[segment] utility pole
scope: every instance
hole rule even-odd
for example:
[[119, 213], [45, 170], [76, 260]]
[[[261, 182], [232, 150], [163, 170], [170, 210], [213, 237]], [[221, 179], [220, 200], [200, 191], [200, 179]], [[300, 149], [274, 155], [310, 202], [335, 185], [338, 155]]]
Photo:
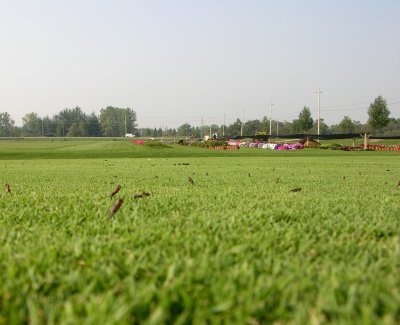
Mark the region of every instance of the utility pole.
[[277, 120], [276, 128], [277, 132], [276, 130], [277, 133], [276, 134], [277, 138], [279, 134], [279, 123]]
[[272, 134], [272, 108], [273, 104], [271, 101], [269, 105], [270, 109], [270, 126], [269, 133], [271, 137]]
[[42, 138], [44, 135], [44, 123], [42, 118], [42, 130], [41, 134], [42, 132]]
[[125, 113], [125, 137], [127, 133], [127, 120], [126, 111]]
[[240, 133], [241, 137], [243, 136], [243, 132], [244, 118], [244, 107], [243, 109], [242, 116], [241, 131], [241, 135]]
[[203, 118], [201, 118], [201, 123], [200, 136], [203, 141]]
[[225, 134], [225, 112], [224, 114], [223, 127], [222, 131], [223, 135], [224, 138]]
[[317, 93], [316, 91], [317, 97], [317, 109], [318, 107], [317, 112], [317, 134], [320, 135], [320, 94], [322, 93], [320, 89], [318, 89]]

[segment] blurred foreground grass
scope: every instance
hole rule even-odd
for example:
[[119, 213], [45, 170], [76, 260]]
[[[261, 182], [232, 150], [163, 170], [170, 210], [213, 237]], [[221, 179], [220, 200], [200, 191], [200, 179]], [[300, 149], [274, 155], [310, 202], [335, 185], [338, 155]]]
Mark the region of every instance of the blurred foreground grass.
[[[10, 184], [11, 193], [2, 192], [0, 196], [0, 324], [124, 324], [141, 323], [312, 324], [322, 323], [359, 324], [398, 324], [400, 320], [400, 243], [399, 200], [400, 160], [396, 155], [383, 153], [341, 153], [305, 157], [292, 151], [291, 156], [158, 158], [129, 158], [0, 160], [1, 182]], [[118, 197], [125, 201], [112, 219], [108, 216], [109, 209]], [[110, 200], [109, 193], [119, 184], [122, 190]], [[149, 192], [151, 196], [135, 199], [134, 195], [144, 191]], [[90, 151], [107, 150], [107, 145]], [[290, 192], [294, 188], [302, 188], [297, 192]]]

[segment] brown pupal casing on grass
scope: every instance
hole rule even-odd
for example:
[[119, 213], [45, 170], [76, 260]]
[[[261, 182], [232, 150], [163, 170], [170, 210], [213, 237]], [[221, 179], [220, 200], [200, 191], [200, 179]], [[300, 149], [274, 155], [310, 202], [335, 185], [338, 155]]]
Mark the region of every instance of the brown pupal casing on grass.
[[7, 193], [11, 193], [11, 188], [9, 184], [5, 184], [4, 187], [4, 191]]
[[109, 214], [109, 216], [111, 219], [120, 208], [123, 203], [123, 199], [118, 199], [111, 208]]
[[142, 192], [134, 194], [133, 197], [135, 199], [146, 197], [151, 195], [150, 194], [149, 192], [142, 191]]
[[116, 185], [118, 186], [113, 190], [114, 191], [110, 193], [110, 198], [114, 197], [119, 191], [120, 191], [121, 187], [120, 185]]

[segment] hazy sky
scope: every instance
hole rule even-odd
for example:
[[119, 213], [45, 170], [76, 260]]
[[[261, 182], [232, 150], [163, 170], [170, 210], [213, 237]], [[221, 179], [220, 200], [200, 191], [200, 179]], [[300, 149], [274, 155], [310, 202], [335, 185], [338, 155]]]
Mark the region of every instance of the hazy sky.
[[106, 0], [0, 0], [0, 112], [8, 111], [18, 125], [22, 125], [22, 117], [29, 112], [52, 116], [65, 108], [80, 106], [87, 114], [107, 106], [130, 107], [137, 111], [139, 127], [175, 127], [185, 122], [195, 125], [212, 123], [222, 124], [224, 113], [228, 124], [241, 117], [244, 108], [244, 120], [261, 118], [269, 113], [268, 102], [273, 101], [273, 118], [283, 121], [295, 119], [304, 105], [309, 106], [315, 119], [317, 102], [315, 92], [321, 87], [321, 116], [327, 124], [338, 123], [345, 114], [362, 122], [367, 121], [367, 107], [379, 94], [387, 99], [393, 117], [400, 118], [400, 0], [278, 0], [146, 0], [140, 1]]

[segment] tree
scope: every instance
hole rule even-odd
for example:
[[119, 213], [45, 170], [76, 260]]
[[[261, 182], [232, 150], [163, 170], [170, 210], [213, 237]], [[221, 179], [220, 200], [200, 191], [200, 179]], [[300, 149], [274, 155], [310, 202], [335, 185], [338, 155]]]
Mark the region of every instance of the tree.
[[203, 125], [201, 126], [196, 128], [195, 131], [195, 135], [200, 138], [204, 138], [204, 136], [209, 135], [209, 126], [205, 125]]
[[141, 128], [137, 131], [139, 132], [139, 136], [144, 137], [151, 137], [152, 135], [152, 130], [149, 128]]
[[105, 136], [113, 137], [118, 136], [123, 136], [127, 133], [134, 133], [136, 126], [136, 112], [129, 108], [124, 109], [110, 106], [100, 110], [100, 125], [102, 133]]
[[24, 137], [25, 136], [41, 136], [42, 134], [42, 120], [38, 115], [37, 113], [32, 112], [27, 114], [22, 118], [23, 122], [23, 128], [22, 128]]
[[310, 109], [308, 107], [304, 106], [302, 110], [299, 114], [299, 115], [298, 119], [293, 121], [293, 127], [295, 132], [301, 132], [308, 133], [308, 131], [312, 128], [314, 123], [312, 118], [311, 115]]
[[15, 121], [11, 119], [10, 115], [6, 112], [2, 113], [0, 113], [0, 136], [3, 137], [8, 137], [12, 136], [14, 125]]
[[389, 109], [388, 109], [386, 100], [381, 97], [383, 96], [378, 96], [370, 105], [368, 112], [369, 117], [368, 122], [372, 129], [376, 131], [383, 128], [388, 125], [390, 121], [389, 117], [390, 113]]
[[121, 121], [119, 119], [116, 108], [109, 106], [104, 109], [101, 109], [100, 114], [100, 125], [102, 133], [105, 136], [119, 136], [123, 135], [119, 132], [120, 129], [120, 125]]
[[137, 126], [136, 121], [137, 121], [136, 112], [133, 110], [129, 108], [125, 108], [127, 109], [120, 109], [120, 118], [124, 120], [124, 124], [126, 120], [126, 132], [129, 133], [135, 133], [135, 130]]
[[387, 136], [392, 136], [400, 134], [400, 118], [396, 119], [394, 118], [390, 118], [390, 122], [389, 123], [382, 131], [383, 134]]
[[75, 122], [72, 124], [67, 136], [82, 137], [86, 137], [88, 136], [88, 132], [87, 128], [88, 126], [86, 122], [87, 120], [87, 115], [82, 111], [80, 107], [75, 107], [72, 111], [73, 116], [75, 116]]
[[243, 134], [246, 135], [255, 135], [257, 131], [260, 131], [261, 129], [261, 124], [259, 120], [258, 119], [254, 120], [250, 120], [243, 124]]
[[195, 136], [200, 138], [201, 136], [202, 135], [210, 135], [210, 131], [211, 133], [211, 137], [214, 137], [215, 134], [217, 134], [217, 136], [222, 135], [222, 129], [216, 124], [211, 124], [211, 126], [209, 125], [205, 126], [204, 125], [205, 129], [203, 133], [204, 134], [201, 134], [200, 130], [201, 130], [199, 127], [198, 132], [194, 134]]
[[[87, 132], [81, 128], [78, 124], [86, 122], [86, 115], [79, 106], [74, 108], [75, 109], [66, 108], [60, 112], [53, 118], [56, 125], [56, 129], [55, 132], [57, 136], [83, 136]], [[71, 127], [73, 128], [69, 133]]]
[[174, 129], [170, 129], [172, 128], [165, 127], [162, 132], [163, 136], [166, 137], [170, 137], [175, 136], [176, 132], [176, 130]]
[[352, 121], [350, 117], [346, 116], [344, 116], [344, 117], [340, 123], [339, 124], [340, 129], [345, 133], [353, 133], [355, 128], [355, 123]]
[[98, 137], [101, 136], [100, 122], [98, 116], [93, 112], [91, 115], [87, 116], [87, 128], [88, 136], [94, 137]]
[[44, 135], [51, 136], [52, 136], [56, 135], [57, 125], [57, 123], [54, 117], [52, 118], [48, 117], [50, 116], [45, 116], [45, 117], [41, 119], [43, 123], [43, 131]]
[[242, 124], [241, 120], [238, 117], [237, 120], [232, 124], [228, 126], [226, 131], [225, 133], [230, 136], [233, 136], [240, 135]]
[[88, 135], [88, 130], [87, 125], [85, 122], [82, 122], [78, 123], [73, 123], [69, 128], [67, 136], [70, 137], [87, 137]]
[[[291, 122], [286, 121], [282, 122], [278, 122], [278, 130], [277, 130], [280, 135], [286, 135], [294, 133], [293, 127], [293, 123]], [[276, 128], [276, 125], [275, 126]]]
[[[320, 134], [323, 135], [330, 134], [329, 126], [324, 122], [324, 119], [320, 118]], [[316, 119], [313, 124], [313, 128], [312, 126], [311, 131], [313, 134], [317, 134], [318, 132], [318, 120]]]
[[178, 127], [177, 132], [178, 135], [183, 136], [189, 136], [193, 133], [193, 129], [191, 125], [188, 123], [186, 123]]

